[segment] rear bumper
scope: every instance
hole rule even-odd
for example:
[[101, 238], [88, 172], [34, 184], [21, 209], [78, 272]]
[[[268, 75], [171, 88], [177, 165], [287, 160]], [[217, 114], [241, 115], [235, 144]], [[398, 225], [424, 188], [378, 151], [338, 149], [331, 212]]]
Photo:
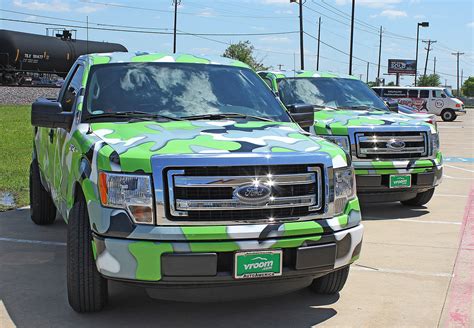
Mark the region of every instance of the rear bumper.
[[[295, 279], [303, 281], [305, 277], [310, 280], [351, 264], [359, 257], [362, 242], [363, 226], [358, 225], [352, 228], [328, 234], [262, 240], [167, 242], [106, 238], [94, 234], [94, 240], [97, 268], [102, 275], [107, 278], [143, 284], [149, 287], [163, 287], [168, 288], [182, 286], [203, 285], [243, 285], [255, 282], [267, 282], [271, 283], [291, 279]], [[233, 278], [234, 263], [234, 255], [236, 251], [259, 250], [269, 249], [281, 249], [283, 253], [283, 270], [281, 276], [268, 278], [244, 279], [237, 280]]]
[[[427, 168], [422, 168], [403, 170], [399, 169], [395, 170], [380, 170], [377, 172], [366, 174], [366, 172], [356, 171], [357, 192], [360, 202], [380, 202], [401, 201], [411, 199], [415, 197], [417, 193], [426, 191], [435, 187], [441, 182], [443, 169], [441, 165]], [[411, 174], [411, 178], [412, 184], [410, 188], [390, 188], [389, 183], [390, 175], [395, 175], [398, 174]]]

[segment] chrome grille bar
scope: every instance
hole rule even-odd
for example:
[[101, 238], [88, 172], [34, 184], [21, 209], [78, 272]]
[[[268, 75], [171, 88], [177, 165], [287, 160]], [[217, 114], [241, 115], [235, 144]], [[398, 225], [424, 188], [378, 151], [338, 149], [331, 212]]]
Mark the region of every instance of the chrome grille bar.
[[361, 136], [358, 138], [359, 142], [389, 142], [394, 140], [395, 139], [401, 139], [405, 142], [423, 142], [425, 138], [421, 135], [418, 136]]
[[385, 158], [393, 160], [394, 158], [399, 159], [421, 157], [419, 158], [428, 156], [429, 148], [427, 134], [424, 132], [376, 132], [369, 131], [365, 132], [358, 132], [355, 134], [356, 144], [356, 155], [358, 158], [368, 160], [376, 158], [379, 160]]
[[361, 148], [360, 151], [361, 154], [384, 154], [405, 153], [423, 153], [425, 149], [424, 147], [406, 147], [404, 148], [399, 150], [386, 148]]
[[271, 174], [264, 176], [261, 175], [257, 176], [181, 176], [174, 176], [174, 186], [183, 188], [204, 187], [235, 187], [247, 184], [251, 184], [257, 182], [268, 185], [295, 185], [315, 183], [315, 173], [304, 173], [300, 174], [276, 175], [272, 176]]
[[266, 204], [248, 204], [242, 203], [237, 199], [226, 199], [204, 200], [190, 200], [176, 199], [176, 209], [182, 211], [198, 211], [221, 210], [237, 210], [260, 209], [266, 209], [290, 207], [301, 206], [311, 206], [316, 204], [316, 195], [306, 195], [305, 196], [289, 197], [276, 197], [272, 199]]

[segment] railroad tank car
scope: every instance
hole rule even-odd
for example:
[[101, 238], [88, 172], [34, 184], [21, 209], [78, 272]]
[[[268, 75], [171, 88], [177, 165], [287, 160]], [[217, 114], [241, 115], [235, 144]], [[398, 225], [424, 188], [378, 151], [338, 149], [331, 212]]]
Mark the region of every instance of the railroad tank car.
[[80, 55], [90, 53], [99, 53], [128, 51], [123, 45], [115, 43], [89, 41], [73, 39], [70, 32], [66, 30], [55, 37], [0, 29], [0, 82], [5, 83], [16, 83], [22, 75], [26, 73], [41, 73], [54, 74], [65, 77], [71, 66]]

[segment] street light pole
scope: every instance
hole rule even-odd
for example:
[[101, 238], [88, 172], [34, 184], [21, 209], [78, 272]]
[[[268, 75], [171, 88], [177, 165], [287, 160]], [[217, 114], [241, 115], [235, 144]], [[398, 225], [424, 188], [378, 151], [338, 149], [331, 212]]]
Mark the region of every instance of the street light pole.
[[352, 75], [352, 69], [353, 51], [353, 43], [354, 29], [354, 25], [355, 7], [355, 0], [352, 0], [352, 7], [351, 22], [351, 26], [350, 45], [350, 52], [349, 57], [350, 55], [349, 62], [349, 75]]
[[417, 28], [416, 47], [416, 54], [415, 73], [415, 78], [414, 85], [417, 86], [417, 82], [418, 58], [419, 39], [419, 30], [420, 26], [423, 27], [429, 27], [429, 22], [421, 22], [417, 23]]
[[178, 5], [180, 5], [181, 1], [182, 0], [173, 0], [174, 8], [174, 24], [173, 43], [173, 53], [176, 53], [176, 44], [177, 26], [177, 17]]
[[320, 41], [321, 23], [321, 17], [319, 17], [318, 24], [318, 35], [317, 52], [317, 61], [316, 70], [319, 71], [320, 52]]

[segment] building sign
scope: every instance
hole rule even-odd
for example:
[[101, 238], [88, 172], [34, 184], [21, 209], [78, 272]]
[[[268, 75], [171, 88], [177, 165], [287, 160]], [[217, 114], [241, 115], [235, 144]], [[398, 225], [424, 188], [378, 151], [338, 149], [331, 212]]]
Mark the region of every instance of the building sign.
[[416, 60], [396, 59], [389, 59], [388, 62], [388, 73], [391, 74], [399, 74], [412, 75], [416, 73]]

